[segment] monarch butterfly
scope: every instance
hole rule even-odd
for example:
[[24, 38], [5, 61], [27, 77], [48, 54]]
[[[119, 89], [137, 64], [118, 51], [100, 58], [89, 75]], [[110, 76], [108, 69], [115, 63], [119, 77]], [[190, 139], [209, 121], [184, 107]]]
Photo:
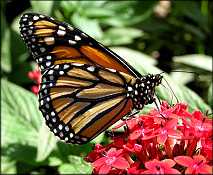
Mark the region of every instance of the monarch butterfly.
[[26, 13], [21, 17], [20, 24], [20, 32], [23, 40], [37, 62], [42, 74], [40, 86], [38, 94], [39, 108], [45, 119], [47, 125], [54, 134], [64, 141], [75, 144], [83, 144], [88, 142], [94, 138], [124, 116], [130, 114], [131, 109], [141, 110], [144, 105], [152, 103], [154, 100], [155, 87], [161, 83], [163, 77], [160, 74], [143, 76], [124, 60], [112, 51], [100, 43], [78, 29], [71, 25], [50, 17], [41, 14], [33, 13]]

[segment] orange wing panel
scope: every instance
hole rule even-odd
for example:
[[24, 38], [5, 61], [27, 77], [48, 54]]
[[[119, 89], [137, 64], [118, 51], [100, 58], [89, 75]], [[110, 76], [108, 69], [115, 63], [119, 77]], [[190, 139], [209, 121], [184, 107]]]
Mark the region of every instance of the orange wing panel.
[[97, 49], [93, 48], [89, 46], [82, 46], [81, 45], [80, 50], [84, 55], [97, 64], [103, 67], [105, 67], [113, 69], [129, 74], [131, 74], [124, 66], [113, 58], [101, 51]]

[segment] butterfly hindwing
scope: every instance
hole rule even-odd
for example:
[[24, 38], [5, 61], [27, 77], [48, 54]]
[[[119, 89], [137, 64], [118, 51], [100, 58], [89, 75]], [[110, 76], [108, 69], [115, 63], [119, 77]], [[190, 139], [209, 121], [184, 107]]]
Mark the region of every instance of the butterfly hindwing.
[[52, 67], [44, 73], [40, 87], [39, 94], [39, 103], [40, 109], [46, 119], [46, 123], [53, 132], [56, 135], [61, 139], [67, 142], [82, 144], [88, 142], [129, 112], [132, 107], [132, 102], [126, 96], [128, 84], [133, 83], [128, 81], [135, 79], [127, 74], [111, 69], [83, 64], [73, 63], [63, 63]]

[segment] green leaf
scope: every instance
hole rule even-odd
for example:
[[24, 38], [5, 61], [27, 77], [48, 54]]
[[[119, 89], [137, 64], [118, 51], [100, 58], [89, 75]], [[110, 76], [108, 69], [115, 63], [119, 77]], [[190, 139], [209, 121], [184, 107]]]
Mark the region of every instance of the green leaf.
[[58, 140], [57, 145], [54, 150], [51, 154], [50, 157], [53, 156], [60, 158], [63, 162], [67, 162], [68, 161], [68, 157], [66, 156], [70, 155], [74, 155], [78, 156], [80, 155], [81, 157], [85, 157], [89, 154], [87, 153], [92, 151], [92, 146], [93, 148], [94, 144], [89, 142], [89, 143], [81, 145], [78, 145], [68, 144], [64, 142], [60, 141], [59, 142]]
[[126, 60], [127, 60], [127, 62], [137, 67], [138, 65], [142, 65], [142, 66], [147, 64], [156, 65], [157, 63], [157, 61], [153, 58], [141, 52], [131, 49], [124, 47], [110, 47], [111, 51], [112, 50], [120, 56]]
[[94, 139], [89, 143], [91, 143], [95, 144], [100, 143], [103, 141], [105, 134], [105, 132], [103, 132]]
[[43, 117], [42, 117], [40, 112], [39, 112], [37, 104], [38, 104], [37, 99], [37, 97], [32, 93], [18, 86], [3, 79], [1, 81], [1, 89], [2, 89], [1, 93], [2, 101], [1, 105], [2, 113], [1, 119], [2, 125], [2, 145], [8, 144], [11, 143], [27, 143], [27, 144], [35, 146], [37, 143], [38, 136], [38, 132], [40, 128], [43, 121]]
[[70, 15], [71, 12], [73, 12], [77, 11], [79, 5], [79, 1], [60, 1], [60, 5], [63, 10], [64, 13], [68, 15], [66, 16]]
[[83, 11], [86, 9], [95, 7], [96, 8], [101, 8], [99, 7], [103, 6], [103, 4], [107, 3], [104, 1], [81, 1], [80, 0]]
[[[187, 1], [183, 3], [183, 10], [186, 16], [188, 17], [195, 22], [201, 25], [207, 25], [208, 18], [206, 17], [208, 16], [203, 15], [201, 12], [200, 8], [197, 3], [192, 1], [193, 2], [187, 2]], [[189, 11], [189, 7], [190, 5], [190, 9]]]
[[212, 88], [212, 82], [208, 90], [208, 103], [211, 107], [213, 110], [213, 101], [212, 90], [213, 86]]
[[[13, 71], [9, 74], [8, 75], [8, 79], [12, 82], [16, 84], [21, 85], [27, 83], [31, 83], [35, 82], [28, 77], [28, 73], [32, 71], [33, 70], [32, 68], [34, 61], [30, 62], [24, 62], [21, 64], [22, 63], [17, 63], [15, 67], [14, 65]], [[19, 57], [21, 58], [22, 56], [24, 57], [30, 53], [26, 53]]]
[[58, 168], [59, 173], [62, 174], [91, 174], [91, 173], [93, 169], [93, 167], [88, 163], [83, 160], [83, 158], [76, 156], [74, 156], [70, 155], [69, 158], [70, 163], [66, 163], [62, 165]]
[[4, 15], [2, 10], [1, 12], [1, 27], [2, 25], [1, 33], [1, 37], [2, 35], [1, 40], [1, 69], [6, 72], [8, 73], [11, 72], [12, 68], [11, 61], [11, 44], [10, 40], [11, 36], [11, 32], [10, 28], [9, 28]]
[[90, 19], [85, 16], [80, 16], [80, 15], [76, 13], [72, 15], [71, 20], [74, 26], [80, 29], [86, 33], [87, 34], [93, 37], [94, 38], [101, 38], [102, 34], [103, 36], [102, 30], [99, 24], [98, 20], [94, 19]]
[[47, 15], [51, 15], [51, 13], [53, 9], [53, 7], [55, 2], [53, 1], [30, 1], [32, 8], [32, 9], [34, 12], [43, 14]]
[[[185, 85], [190, 82], [194, 80], [196, 75], [195, 75], [191, 73], [192, 74], [188, 74], [186, 75], [188, 76], [184, 76], [187, 74], [185, 72], [171, 72], [170, 74], [171, 78], [175, 80], [179, 83]], [[177, 71], [194, 71], [190, 69], [184, 69], [184, 68], [180, 70], [174, 70]]]
[[36, 150], [36, 147], [32, 146], [26, 145], [15, 143], [14, 144], [10, 144], [6, 149], [6, 154], [14, 160], [17, 160], [17, 162], [21, 162], [32, 165], [35, 165]]
[[85, 9], [84, 14], [86, 16], [89, 18], [99, 18], [99, 19], [101, 23], [102, 18], [112, 17], [114, 15], [113, 11], [111, 11], [107, 9], [102, 8], [98, 8], [94, 7], [93, 9], [92, 7], [90, 8]]
[[2, 156], [1, 154], [1, 174], [17, 174], [16, 166], [16, 162], [15, 160], [11, 160], [11, 158], [7, 156]]
[[48, 159], [48, 165], [53, 167], [54, 166], [58, 166], [63, 164], [62, 160], [60, 158], [53, 156], [49, 156]]
[[173, 61], [175, 62], [184, 64], [194, 67], [207, 71], [212, 72], [212, 58], [211, 56], [196, 54], [190, 54], [192, 55], [177, 56], [173, 57]]
[[104, 18], [100, 21], [103, 23], [114, 26], [129, 26], [137, 23], [146, 19], [153, 13], [153, 10], [154, 6], [159, 2], [155, 1], [122, 1], [118, 2], [112, 1], [114, 2], [110, 1], [106, 3], [103, 8], [106, 10], [112, 11], [114, 14], [112, 17]]
[[43, 123], [43, 124], [39, 131], [39, 137], [37, 147], [38, 152], [37, 150], [36, 161], [39, 162], [40, 162], [46, 159], [53, 150], [56, 145], [57, 139], [55, 135], [54, 137], [54, 135], [47, 127], [45, 123]]
[[113, 28], [110, 28], [106, 31], [105, 32], [102, 41], [103, 44], [108, 45], [118, 45], [127, 44], [131, 44], [135, 38], [141, 37], [143, 34], [144, 33], [140, 30], [135, 28], [125, 27], [127, 28], [115, 27], [117, 28], [111, 27]]

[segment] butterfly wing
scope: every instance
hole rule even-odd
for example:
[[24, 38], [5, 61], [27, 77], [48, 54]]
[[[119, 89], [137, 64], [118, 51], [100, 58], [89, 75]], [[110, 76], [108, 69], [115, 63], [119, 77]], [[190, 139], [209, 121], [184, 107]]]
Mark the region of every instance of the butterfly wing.
[[133, 106], [132, 101], [126, 96], [128, 85], [135, 83], [136, 80], [132, 76], [115, 70], [90, 65], [75, 63], [61, 63], [50, 68], [44, 73], [40, 87], [39, 94], [39, 105], [47, 124], [54, 134], [58, 136], [61, 140], [65, 140], [67, 142], [81, 144], [88, 142], [94, 138], [122, 117], [128, 113]]
[[20, 26], [21, 36], [23, 40], [33, 55], [36, 61], [37, 61], [42, 73], [47, 69], [53, 65], [56, 65], [61, 63], [70, 62], [80, 63], [92, 65], [97, 65], [117, 70], [134, 76], [135, 77], [141, 77], [140, 73], [139, 73], [131, 66], [124, 60], [112, 51], [101, 44], [89, 36], [78, 29], [71, 25], [50, 17], [43, 15], [35, 13], [27, 13], [22, 16], [20, 22]]
[[86, 34], [74, 27], [51, 17], [39, 14], [29, 13], [22, 16], [20, 22], [21, 37], [37, 62], [42, 73], [42, 78], [39, 93], [39, 108], [46, 120], [46, 123], [55, 135], [67, 142], [81, 144], [88, 142], [110, 126], [122, 117], [129, 113], [130, 109], [138, 106], [138, 101], [133, 102], [128, 93], [135, 83], [141, 76], [138, 72], [120, 57], [110, 50]]

